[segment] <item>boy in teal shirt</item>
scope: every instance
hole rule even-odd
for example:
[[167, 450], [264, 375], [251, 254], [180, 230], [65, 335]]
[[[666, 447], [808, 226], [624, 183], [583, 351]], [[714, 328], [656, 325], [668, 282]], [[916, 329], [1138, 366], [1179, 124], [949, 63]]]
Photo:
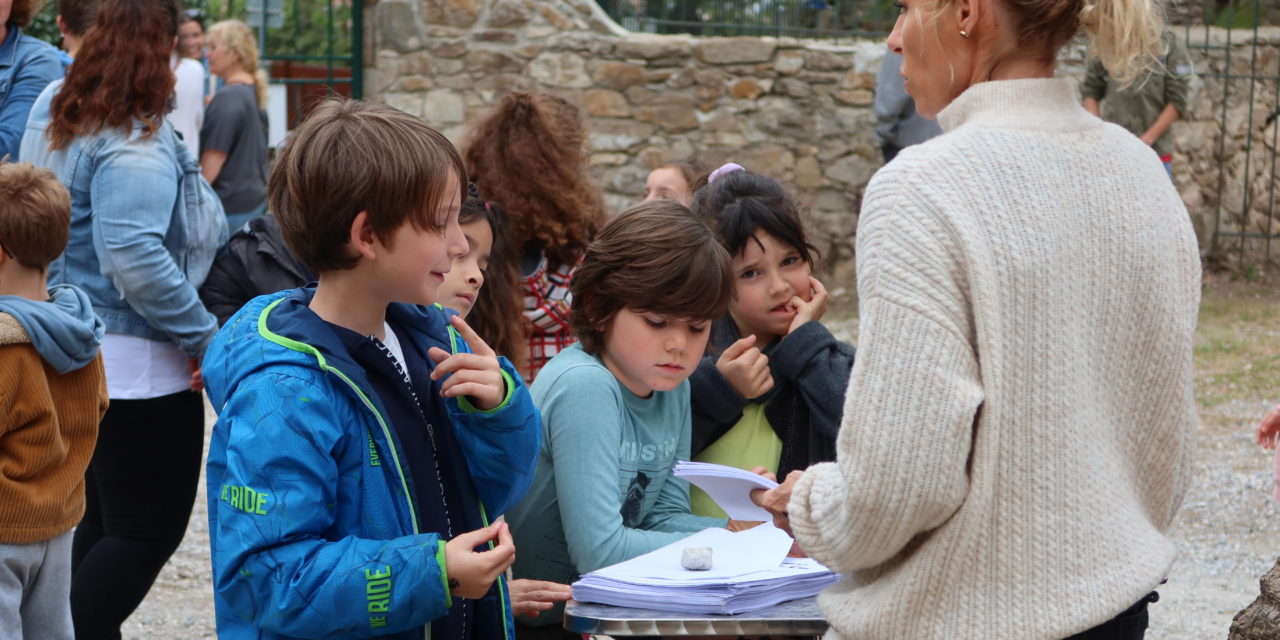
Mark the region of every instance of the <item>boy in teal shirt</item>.
[[[589, 248], [573, 280], [572, 327], [579, 342], [549, 361], [530, 390], [544, 417], [543, 440], [533, 483], [524, 500], [507, 515], [522, 549], [513, 568], [516, 577], [568, 583], [587, 572], [641, 555], [704, 529], [726, 526], [726, 520], [690, 515], [688, 484], [670, 474], [676, 460], [688, 460], [690, 449], [689, 377], [703, 354], [711, 320], [725, 313], [732, 290], [728, 256], [709, 229], [678, 203], [662, 199], [636, 206], [606, 226]], [[528, 624], [541, 629], [519, 628], [519, 638], [573, 638], [558, 628], [563, 608], [555, 607]]]

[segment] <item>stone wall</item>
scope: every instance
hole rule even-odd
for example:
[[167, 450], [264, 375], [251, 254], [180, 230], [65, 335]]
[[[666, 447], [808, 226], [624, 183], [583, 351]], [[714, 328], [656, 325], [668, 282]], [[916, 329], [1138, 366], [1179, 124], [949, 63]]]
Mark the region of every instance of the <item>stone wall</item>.
[[366, 74], [369, 97], [421, 116], [458, 143], [467, 121], [480, 114], [506, 90], [535, 88], [556, 93], [582, 106], [590, 118], [591, 163], [610, 209], [615, 213], [640, 200], [648, 170], [664, 161], [696, 156], [711, 166], [732, 159], [751, 169], [786, 180], [809, 208], [816, 244], [835, 262], [847, 261], [860, 193], [880, 163], [870, 106], [883, 45], [869, 42], [837, 44], [774, 38], [713, 38], [629, 34], [612, 23], [592, 0], [382, 0], [371, 8], [373, 67]]
[[[1190, 38], [1200, 87], [1188, 107], [1188, 114], [1174, 125], [1176, 180], [1188, 208], [1200, 224], [1202, 243], [1207, 245], [1218, 217], [1221, 231], [1280, 234], [1280, 182], [1277, 178], [1277, 132], [1280, 122], [1265, 123], [1267, 117], [1278, 109], [1277, 96], [1280, 92], [1280, 27], [1260, 28], [1255, 49], [1252, 31], [1237, 31], [1191, 29]], [[1250, 240], [1245, 261], [1252, 261], [1263, 243]], [[1219, 244], [1234, 251], [1240, 240], [1225, 237]], [[1280, 247], [1271, 251], [1272, 258], [1280, 258]], [[1275, 217], [1268, 220], [1269, 208]]]
[[[539, 89], [558, 94], [582, 106], [590, 119], [591, 165], [613, 213], [641, 199], [646, 173], [660, 162], [694, 156], [713, 166], [730, 159], [788, 184], [808, 210], [813, 239], [836, 270], [846, 272], [863, 187], [881, 164], [871, 107], [877, 70], [884, 51], [883, 41], [827, 41], [780, 38], [704, 38], [629, 33], [614, 24], [592, 0], [381, 0], [368, 6], [367, 96], [420, 116], [458, 143], [467, 124], [509, 89]], [[1177, 124], [1177, 182], [1201, 229], [1211, 229], [1217, 190], [1217, 135], [1222, 81], [1206, 77], [1184, 121]], [[1235, 82], [1228, 103], [1228, 177], [1244, 174], [1235, 157], [1246, 126], [1236, 124], [1247, 104]], [[1061, 74], [1079, 76], [1083, 71], [1084, 47], [1075, 45], [1062, 53]], [[1221, 72], [1223, 49], [1213, 49], [1208, 60], [1195, 48], [1198, 69]], [[1274, 79], [1270, 90], [1257, 92], [1255, 108], [1264, 115], [1274, 110]], [[1269, 34], [1261, 51], [1274, 68], [1280, 34]], [[1237, 44], [1231, 68], [1237, 74], [1249, 51]], [[1216, 43], [1225, 32], [1211, 31], [1206, 36]], [[1238, 206], [1233, 215], [1241, 221], [1243, 208]]]

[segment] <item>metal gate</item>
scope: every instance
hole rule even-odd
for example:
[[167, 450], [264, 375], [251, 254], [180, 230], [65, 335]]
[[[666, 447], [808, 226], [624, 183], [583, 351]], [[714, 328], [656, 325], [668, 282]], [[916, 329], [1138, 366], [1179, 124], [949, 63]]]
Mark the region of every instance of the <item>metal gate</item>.
[[339, 95], [355, 98], [363, 98], [363, 0], [246, 0], [244, 11], [246, 22], [257, 31], [263, 66], [268, 70], [271, 95], [267, 105], [273, 125], [273, 143], [283, 136], [284, 130], [294, 129], [316, 102], [328, 96]]
[[[1201, 49], [1204, 59], [1214, 61], [1199, 72], [1206, 91], [1213, 90], [1212, 100], [1216, 110], [1217, 133], [1215, 158], [1217, 163], [1216, 193], [1212, 193], [1211, 237], [1208, 258], [1250, 270], [1273, 260], [1272, 241], [1280, 241], [1280, 211], [1277, 207], [1277, 143], [1280, 137], [1280, 39], [1266, 24], [1280, 25], [1280, 9], [1273, 0], [1195, 0], [1201, 4], [1184, 7], [1185, 35], [1189, 49]], [[1243, 111], [1229, 106], [1245, 104]]]

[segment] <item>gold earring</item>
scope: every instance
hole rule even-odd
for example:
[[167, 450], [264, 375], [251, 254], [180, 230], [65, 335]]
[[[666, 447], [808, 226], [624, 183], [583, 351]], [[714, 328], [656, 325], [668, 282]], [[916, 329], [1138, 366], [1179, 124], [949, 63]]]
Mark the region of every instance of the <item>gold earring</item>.
[[965, 30], [961, 29], [960, 32], [960, 36], [961, 34], [962, 38], [967, 39], [969, 38], [969, 35]]

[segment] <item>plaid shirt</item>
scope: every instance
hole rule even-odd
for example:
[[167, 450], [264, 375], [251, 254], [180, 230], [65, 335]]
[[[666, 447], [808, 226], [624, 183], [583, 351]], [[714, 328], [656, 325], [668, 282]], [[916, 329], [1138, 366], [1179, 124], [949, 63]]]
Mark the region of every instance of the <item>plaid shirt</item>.
[[555, 355], [575, 342], [570, 327], [569, 319], [572, 296], [570, 290], [574, 265], [559, 265], [549, 270], [547, 258], [543, 255], [533, 273], [525, 278], [522, 284], [523, 308], [529, 347], [529, 366], [526, 383], [532, 383], [540, 369]]

